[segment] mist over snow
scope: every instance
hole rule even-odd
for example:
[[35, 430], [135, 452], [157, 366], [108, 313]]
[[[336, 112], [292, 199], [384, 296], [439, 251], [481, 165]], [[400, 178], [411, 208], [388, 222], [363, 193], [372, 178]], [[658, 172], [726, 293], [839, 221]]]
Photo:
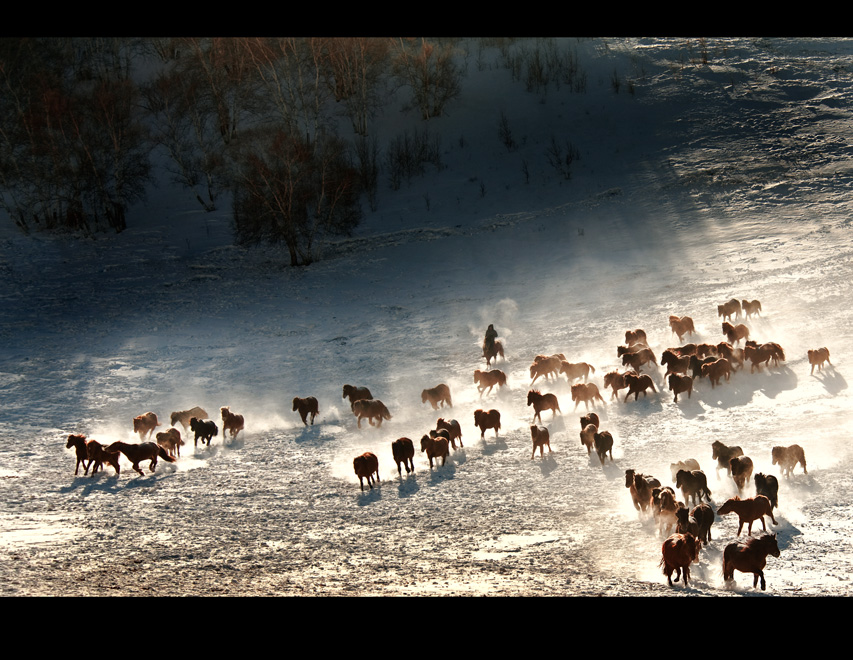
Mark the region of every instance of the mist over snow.
[[[850, 379], [853, 263], [853, 39], [711, 39], [707, 63], [697, 59], [686, 39], [558, 39], [560, 47], [575, 49], [588, 84], [582, 93], [555, 84], [531, 93], [502, 66], [499, 51], [468, 40], [461, 97], [428, 123], [401, 111], [406, 92], [371, 125], [382, 146], [406, 129], [425, 127], [441, 137], [442, 165], [392, 191], [380, 172], [379, 201], [352, 236], [325, 242], [318, 262], [292, 269], [282, 249], [235, 245], [228, 202], [206, 214], [186, 192], [162, 179], [145, 202], [129, 210], [127, 231], [92, 239], [20, 234], [2, 217], [0, 315], [0, 558], [2, 595], [753, 595], [752, 574], [736, 573], [733, 584], [722, 580], [722, 551], [737, 535], [737, 516], [718, 517], [685, 586], [668, 586], [659, 566], [663, 539], [651, 517], [636, 512], [625, 484], [625, 469], [636, 469], [671, 486], [670, 463], [695, 457], [707, 476], [715, 510], [738, 489], [711, 459], [711, 442], [740, 445], [759, 471], [780, 479], [776, 532], [781, 555], [766, 560], [767, 595], [848, 595], [853, 566]], [[616, 351], [627, 331], [642, 327], [656, 356], [680, 343], [667, 324], [670, 314], [693, 317], [697, 333], [683, 342], [723, 342], [717, 306], [732, 298], [762, 301], [762, 315], [744, 320], [754, 340], [781, 344], [786, 359], [777, 367], [737, 370], [717, 387], [697, 377], [692, 396], [673, 402], [661, 367], [645, 368], [658, 390], [626, 401], [603, 388], [604, 374], [623, 367]], [[185, 440], [180, 459], [139, 476], [122, 455], [120, 476], [109, 466], [93, 477], [74, 474], [75, 453], [64, 445], [71, 432], [101, 441], [137, 442], [131, 419], [150, 409], [167, 429], [170, 412], [202, 406], [221, 429], [209, 449]], [[554, 452], [531, 458], [530, 365], [537, 354], [591, 364], [605, 403], [594, 408], [614, 438], [613, 459], [602, 465], [579, 444], [579, 418], [566, 377], [536, 381], [534, 388], [557, 395], [562, 413], [542, 412]], [[460, 421], [464, 445], [433, 470], [418, 443], [440, 416]], [[491, 322], [506, 350], [493, 366], [507, 373], [507, 386], [480, 396], [472, 372], [487, 369], [480, 345]], [[367, 386], [391, 411], [391, 420], [358, 429], [342, 385]], [[785, 479], [770, 459], [773, 446], [802, 445], [808, 466]], [[360, 490], [352, 459], [367, 450], [378, 456], [380, 481], [374, 489]], [[416, 443], [415, 473], [398, 477], [389, 444], [403, 435]], [[561, 176], [546, 158], [553, 138], [578, 150], [569, 179]], [[501, 411], [502, 431], [481, 438], [472, 414], [479, 408]], [[295, 396], [318, 398], [320, 415], [306, 428], [290, 405]], [[218, 413], [223, 405], [245, 417], [245, 430], [229, 444]], [[443, 382], [451, 388], [453, 407], [434, 411], [420, 393]], [[811, 375], [806, 351], [826, 346], [832, 363]], [[516, 145], [509, 151], [498, 134], [503, 113]]]

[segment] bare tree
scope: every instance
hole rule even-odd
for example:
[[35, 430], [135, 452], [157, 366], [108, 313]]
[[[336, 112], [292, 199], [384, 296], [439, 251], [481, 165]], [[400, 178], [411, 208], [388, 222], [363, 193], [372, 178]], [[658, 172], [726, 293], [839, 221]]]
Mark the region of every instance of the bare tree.
[[129, 44], [116, 40], [90, 40], [71, 38], [4, 39], [0, 49], [0, 78], [5, 92], [0, 95], [0, 203], [24, 232], [31, 228], [94, 231], [105, 224], [119, 232], [125, 228], [125, 213], [130, 204], [142, 198], [149, 175], [148, 144], [138, 115], [137, 89], [129, 77]]
[[388, 69], [389, 62], [388, 58], [389, 44], [386, 39], [363, 37], [330, 39], [327, 46], [328, 58], [336, 101], [343, 103], [352, 122], [353, 129], [359, 136], [368, 136], [368, 124], [383, 103], [382, 80]]
[[327, 236], [350, 232], [361, 219], [359, 198], [358, 173], [349, 161], [344, 143], [339, 139], [327, 136], [310, 143], [281, 129], [264, 129], [242, 141], [236, 160], [234, 188], [234, 216], [238, 237], [245, 242], [267, 241], [274, 243], [283, 242], [289, 252], [291, 266], [308, 265], [316, 259], [316, 243]]
[[411, 88], [415, 105], [421, 112], [422, 118], [426, 120], [442, 114], [448, 102], [458, 97], [461, 92], [462, 69], [455, 63], [453, 46], [446, 44], [432, 44], [421, 38], [420, 40], [412, 39], [400, 39], [394, 43], [393, 70], [400, 79]]

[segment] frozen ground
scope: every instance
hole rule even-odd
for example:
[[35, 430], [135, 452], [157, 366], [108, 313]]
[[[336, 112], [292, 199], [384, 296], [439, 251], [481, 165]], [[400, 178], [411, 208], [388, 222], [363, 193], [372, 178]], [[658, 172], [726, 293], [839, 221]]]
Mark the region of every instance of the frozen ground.
[[[782, 480], [775, 527], [782, 555], [767, 560], [767, 595], [849, 595], [853, 485], [850, 448], [851, 406], [847, 367], [851, 362], [851, 77], [853, 40], [737, 40], [713, 41], [709, 65], [684, 62], [682, 41], [596, 40], [580, 45], [589, 73], [588, 93], [528, 94], [499, 67], [469, 65], [462, 98], [451, 115], [429, 126], [444, 136], [446, 168], [383, 197], [356, 236], [327, 246], [324, 260], [294, 271], [275, 250], [232, 247], [227, 213], [197, 214], [190, 199], [157, 190], [125, 233], [92, 241], [3, 234], [0, 345], [0, 593], [4, 595], [753, 595], [750, 575], [726, 586], [721, 577], [722, 550], [738, 532], [733, 516], [717, 519], [688, 587], [668, 587], [659, 567], [661, 539], [652, 521], [636, 514], [624, 483], [624, 469], [634, 468], [668, 482], [669, 463], [694, 456], [708, 476], [715, 507], [737, 492], [731, 479], [716, 480], [710, 453], [713, 440], [741, 445], [760, 471], [780, 476], [769, 455], [773, 445], [801, 444], [809, 469]], [[666, 323], [670, 314], [693, 316], [700, 341], [722, 341], [717, 305], [733, 297], [762, 300], [763, 317], [747, 322], [755, 339], [782, 343], [788, 359], [777, 369], [737, 373], [719, 389], [699, 380], [692, 398], [673, 403], [660, 368], [653, 373], [658, 392], [630, 402], [608, 400], [597, 410], [615, 439], [614, 461], [602, 466], [579, 445], [578, 420], [565, 378], [536, 386], [558, 395], [563, 414], [544, 413], [554, 452], [530, 460], [529, 367], [534, 355], [557, 353], [595, 365], [594, 383], [620, 365], [615, 353], [627, 329], [644, 328], [656, 353], [679, 344]], [[134, 442], [130, 419], [151, 409], [167, 424], [170, 411], [202, 405], [215, 419], [224, 404], [246, 417], [246, 433], [229, 446], [219, 435], [209, 450], [186, 445], [178, 462], [139, 476], [123, 458], [121, 475], [74, 476], [67, 434]], [[403, 435], [418, 441], [442, 415], [462, 422], [464, 448], [435, 470], [419, 452], [414, 475], [397, 477], [389, 442]], [[488, 323], [494, 323], [506, 347], [507, 389], [480, 398], [471, 375], [485, 366], [478, 349]], [[340, 393], [343, 383], [368, 386], [394, 416], [380, 428], [359, 428]], [[582, 153], [570, 182], [557, 178], [543, 157], [552, 134], [569, 136]], [[362, 493], [351, 460], [366, 450], [379, 456], [381, 483]], [[442, 382], [452, 389], [454, 408], [437, 413], [421, 402], [420, 391]], [[472, 415], [477, 407], [500, 409], [504, 428], [481, 441]], [[310, 394], [320, 399], [320, 417], [305, 429], [289, 401]], [[521, 145], [509, 154], [496, 136], [501, 104]], [[608, 79], [613, 70], [638, 75], [635, 95], [614, 94]], [[829, 346], [833, 366], [811, 376], [805, 351]], [[530, 183], [521, 176], [522, 160], [530, 164]]]

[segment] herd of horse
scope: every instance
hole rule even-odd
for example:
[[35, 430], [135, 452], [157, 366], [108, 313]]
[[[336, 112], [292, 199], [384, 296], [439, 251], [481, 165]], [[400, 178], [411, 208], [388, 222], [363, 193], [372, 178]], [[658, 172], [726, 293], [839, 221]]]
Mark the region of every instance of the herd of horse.
[[[706, 477], [695, 458], [672, 464], [674, 488], [649, 475], [626, 469], [626, 483], [637, 511], [653, 514], [661, 535], [666, 534], [660, 565], [670, 585], [681, 578], [687, 587], [690, 565], [699, 561], [703, 546], [711, 542], [710, 530], [715, 518], [734, 513], [739, 518], [738, 537], [746, 524], [749, 540], [729, 543], [724, 549], [723, 575], [729, 582], [735, 570], [754, 574], [754, 585], [765, 589], [764, 567], [767, 555], [780, 556], [775, 534], [767, 534], [765, 515], [777, 524], [772, 512], [778, 505], [778, 481], [771, 475], [755, 474], [756, 496], [740, 498], [753, 472], [752, 460], [738, 447], [727, 447], [716, 441], [711, 448], [718, 480], [722, 469], [733, 479], [739, 495], [728, 499], [714, 513]], [[625, 332], [625, 346], [617, 346], [617, 356], [629, 370], [607, 372], [603, 379], [604, 388], [612, 390], [611, 399], [618, 397], [620, 390], [627, 389], [624, 401], [658, 391], [651, 376], [641, 371], [650, 365], [667, 367], [665, 378], [677, 404], [679, 393], [691, 397], [696, 378], [707, 378], [714, 388], [749, 361], [753, 369], [785, 360], [783, 348], [774, 342], [759, 344], [749, 338], [749, 329], [745, 324], [731, 325], [742, 316], [761, 315], [761, 302], [733, 299], [717, 308], [727, 342], [683, 345], [665, 350], [659, 363], [642, 328]], [[209, 444], [219, 429], [201, 407], [171, 413], [171, 428], [151, 438], [160, 423], [153, 411], [134, 418], [133, 429], [140, 437], [141, 443], [114, 442], [106, 446], [76, 433], [68, 436], [66, 447], [76, 449], [75, 476], [82, 464], [86, 475], [91, 466], [92, 476], [106, 464], [120, 472], [118, 456], [124, 453], [137, 473], [144, 474], [138, 463], [148, 460], [151, 473], [155, 471], [158, 459], [174, 463], [184, 442], [175, 424], [195, 434], [195, 446]], [[589, 456], [594, 449], [602, 466], [613, 459], [613, 435], [599, 427], [600, 419], [589, 407], [606, 403], [597, 386], [588, 380], [596, 369], [586, 362], [569, 363], [563, 354], [536, 356], [530, 368], [531, 381], [526, 403], [535, 410], [530, 428], [533, 460], [538, 447], [542, 459], [546, 445], [551, 454], [550, 433], [542, 424], [541, 412], [552, 411], [551, 419], [562, 413], [556, 395], [531, 388], [538, 378], [548, 381], [566, 375], [575, 409], [583, 402], [588, 412], [580, 418], [580, 439]], [[439, 418], [435, 428], [422, 436], [419, 447], [429, 460], [430, 469], [446, 462], [457, 441], [462, 448], [462, 432], [458, 420]], [[342, 391], [360, 427], [363, 419], [376, 428], [393, 418], [384, 403], [374, 397], [368, 388], [345, 384]], [[505, 354], [501, 343], [493, 338], [482, 345], [487, 370], [474, 370], [474, 380], [481, 398], [507, 383], [506, 374], [491, 364]], [[371, 490], [379, 480], [379, 459], [373, 452], [365, 452], [353, 458], [353, 468], [363, 492], [365, 480]], [[798, 463], [807, 471], [803, 448], [795, 445], [772, 448], [773, 465], [779, 465], [783, 476], [789, 477]], [[415, 442], [403, 436], [390, 444], [399, 475], [414, 473]], [[422, 401], [437, 410], [453, 406], [449, 387], [444, 383], [422, 391]], [[484, 441], [486, 430], [501, 431], [500, 411], [476, 409], [473, 420]], [[304, 425], [313, 424], [320, 410], [316, 397], [293, 398], [293, 412], [298, 412]], [[220, 410], [223, 429], [233, 440], [244, 427], [244, 419], [223, 406]], [[680, 340], [696, 333], [692, 317], [669, 316], [670, 329]], [[812, 372], [830, 361], [826, 347], [807, 351]], [[765, 534], [752, 539], [752, 523], [760, 520]], [[680, 489], [684, 502], [678, 502], [675, 489]]]
[[[173, 464], [180, 456], [180, 447], [186, 444], [175, 425], [181, 423], [186, 435], [190, 429], [195, 435], [195, 447], [200, 441], [209, 447], [212, 438], [220, 432], [216, 424], [200, 406], [188, 410], [172, 412], [170, 419], [171, 427], [162, 432], [154, 433], [161, 424], [155, 412], [148, 411], [132, 419], [133, 432], [139, 435], [140, 443], [116, 441], [106, 445], [80, 434], [70, 434], [66, 441], [66, 448], [75, 450], [76, 461], [74, 475], [78, 474], [80, 465], [84, 467], [84, 476], [92, 469], [92, 478], [106, 463], [114, 468], [116, 477], [120, 475], [119, 455], [123, 453], [131, 463], [134, 471], [145, 475], [139, 464], [144, 461], [149, 461], [149, 471], [154, 474], [159, 459]], [[230, 407], [220, 407], [224, 436], [227, 432], [233, 442], [244, 428], [244, 416], [230, 412]]]

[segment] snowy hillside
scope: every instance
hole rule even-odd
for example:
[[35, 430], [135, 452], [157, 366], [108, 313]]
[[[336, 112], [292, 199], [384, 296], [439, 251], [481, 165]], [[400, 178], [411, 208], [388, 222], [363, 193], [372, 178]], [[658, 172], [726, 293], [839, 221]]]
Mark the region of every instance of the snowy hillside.
[[[766, 560], [767, 595], [847, 595], [853, 561], [850, 387], [853, 255], [853, 40], [710, 39], [707, 64], [680, 40], [570, 40], [588, 77], [584, 93], [554, 86], [531, 94], [501, 66], [498, 50], [470, 48], [461, 98], [427, 127], [442, 138], [444, 167], [393, 191], [381, 184], [378, 205], [352, 237], [326, 244], [323, 260], [292, 270], [279, 250], [234, 247], [227, 210], [204, 215], [182, 191], [163, 185], [129, 215], [127, 232], [90, 240], [20, 236], [4, 226], [0, 251], [5, 286], [0, 294], [0, 434], [0, 594], [9, 595], [754, 595], [751, 575], [736, 572], [733, 584], [722, 580], [722, 550], [737, 537], [737, 516], [718, 517], [691, 573], [690, 588], [668, 586], [659, 566], [662, 538], [651, 517], [636, 512], [624, 480], [627, 468], [648, 474], [671, 486], [670, 463], [695, 457], [707, 476], [715, 510], [738, 491], [725, 472], [717, 479], [710, 444], [740, 445], [759, 471], [779, 478], [779, 505], [774, 512], [780, 556]], [[739, 370], [717, 387], [697, 377], [693, 394], [674, 403], [661, 367], [644, 368], [658, 390], [628, 401], [603, 389], [604, 374], [623, 367], [616, 353], [628, 330], [643, 328], [658, 359], [667, 347], [724, 340], [716, 307], [732, 298], [762, 301], [762, 316], [743, 320], [754, 340], [781, 343], [786, 359], [777, 367]], [[150, 409], [166, 429], [171, 412], [201, 405], [221, 428], [221, 405], [245, 416], [245, 430], [230, 444], [220, 431], [209, 449], [188, 441], [176, 462], [139, 476], [123, 456], [119, 477], [110, 466], [93, 477], [74, 474], [75, 453], [64, 444], [72, 432], [99, 440], [137, 442], [130, 420]], [[542, 413], [554, 452], [531, 458], [530, 365], [537, 354], [592, 364], [605, 402], [594, 407], [614, 439], [613, 458], [602, 465], [581, 446], [579, 416], [565, 375], [534, 385], [557, 396], [562, 413]], [[436, 469], [417, 450], [414, 474], [398, 476], [389, 444], [403, 435], [418, 443], [440, 416], [459, 420], [465, 444]], [[480, 396], [472, 373], [487, 368], [479, 346], [491, 322], [505, 348], [506, 387]], [[379, 427], [357, 423], [341, 393], [343, 384], [367, 386], [393, 415]], [[802, 445], [809, 465], [785, 479], [770, 459], [773, 446]], [[379, 485], [361, 492], [352, 459], [369, 450], [379, 457]], [[553, 139], [578, 149], [569, 180], [559, 175], [545, 156]], [[389, 110], [376, 124], [381, 141], [419, 123], [418, 117]], [[473, 419], [475, 409], [499, 409], [503, 427], [482, 439]], [[441, 383], [451, 387], [453, 407], [435, 412], [420, 392]], [[290, 405], [295, 396], [318, 398], [320, 415], [306, 428]], [[680, 343], [667, 324], [670, 315], [692, 316], [698, 333]], [[806, 351], [828, 346], [832, 364], [811, 375]], [[503, 112], [516, 144], [504, 146], [497, 129]]]

